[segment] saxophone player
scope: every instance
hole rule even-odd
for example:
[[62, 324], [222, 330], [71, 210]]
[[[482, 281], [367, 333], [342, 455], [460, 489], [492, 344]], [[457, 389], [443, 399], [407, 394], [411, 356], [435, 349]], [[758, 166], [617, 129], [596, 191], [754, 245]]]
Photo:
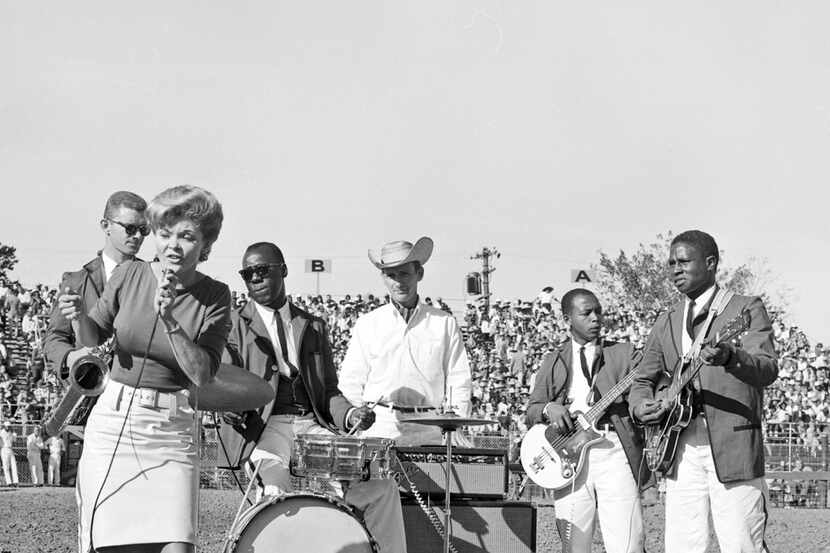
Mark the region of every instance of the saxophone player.
[[[112, 194], [107, 201], [99, 224], [104, 237], [104, 245], [97, 255], [79, 270], [64, 273], [59, 289], [61, 294], [71, 291], [80, 295], [86, 310], [91, 310], [103, 291], [105, 283], [117, 266], [125, 261], [134, 259], [149, 231], [144, 212], [147, 206], [146, 201], [136, 194], [128, 191], [119, 191]], [[82, 347], [77, 343], [70, 322], [62, 315], [56, 303], [52, 311], [44, 344], [44, 352], [51, 369], [62, 378], [66, 378], [69, 369], [76, 360], [90, 352], [92, 348]]]

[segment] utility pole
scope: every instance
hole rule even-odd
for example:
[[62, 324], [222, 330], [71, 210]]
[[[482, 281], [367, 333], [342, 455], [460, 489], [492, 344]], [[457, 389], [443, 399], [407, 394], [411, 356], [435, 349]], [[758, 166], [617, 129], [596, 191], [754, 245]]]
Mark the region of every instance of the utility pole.
[[490, 266], [490, 257], [500, 258], [500, 253], [494, 248], [483, 247], [481, 251], [475, 253], [471, 258], [475, 260], [482, 259], [482, 287], [483, 297], [485, 301], [485, 311], [489, 313], [490, 301], [489, 275], [496, 269]]

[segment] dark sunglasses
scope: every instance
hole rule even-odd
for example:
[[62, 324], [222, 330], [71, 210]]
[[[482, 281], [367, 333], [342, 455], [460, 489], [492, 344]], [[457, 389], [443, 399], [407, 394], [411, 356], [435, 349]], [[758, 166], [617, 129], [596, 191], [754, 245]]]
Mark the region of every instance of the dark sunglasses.
[[150, 229], [145, 225], [141, 225], [125, 224], [119, 221], [111, 219], [108, 219], [109, 222], [115, 223], [123, 227], [127, 235], [133, 235], [139, 233], [143, 236], [149, 235]]
[[269, 264], [261, 264], [247, 267], [238, 271], [240, 275], [245, 282], [249, 282], [255, 274], [262, 279], [269, 275], [274, 267], [280, 267], [284, 265], [283, 263], [271, 263]]

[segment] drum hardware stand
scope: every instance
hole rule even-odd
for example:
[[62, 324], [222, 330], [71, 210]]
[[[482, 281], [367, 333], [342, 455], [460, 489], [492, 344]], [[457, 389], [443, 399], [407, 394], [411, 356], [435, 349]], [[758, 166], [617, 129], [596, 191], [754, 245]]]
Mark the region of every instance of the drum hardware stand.
[[257, 460], [257, 462], [253, 473], [249, 480], [249, 482], [232, 523], [228, 534], [227, 539], [231, 539], [231, 532], [238, 522], [245, 504], [245, 502], [249, 495], [252, 488], [255, 484], [263, 459]]
[[[444, 538], [443, 553], [450, 553], [450, 539], [452, 531], [450, 525], [451, 507], [450, 503], [451, 491], [452, 453], [453, 432], [465, 426], [492, 424], [491, 420], [467, 418], [461, 417], [443, 407], [437, 417], [429, 417], [409, 419], [406, 422], [439, 427], [445, 436], [446, 446], [445, 487], [444, 491], [445, 503], [444, 524], [446, 531]], [[446, 401], [446, 405], [451, 405], [451, 396]]]

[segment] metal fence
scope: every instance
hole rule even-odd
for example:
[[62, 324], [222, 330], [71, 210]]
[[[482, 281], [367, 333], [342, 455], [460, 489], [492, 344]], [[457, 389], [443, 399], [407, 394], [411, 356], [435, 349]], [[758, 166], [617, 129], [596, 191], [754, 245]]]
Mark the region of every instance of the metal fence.
[[[765, 441], [765, 449], [768, 472], [766, 476], [772, 506], [788, 508], [830, 508], [830, 454], [827, 435], [817, 441], [805, 440], [794, 425], [781, 425], [770, 433]], [[517, 436], [496, 434], [476, 434], [467, 437], [472, 447], [479, 448], [508, 449], [511, 465], [508, 498], [545, 502], [552, 499], [550, 491], [537, 486], [523, 474], [516, 458]], [[243, 471], [233, 471], [217, 468], [219, 445], [216, 429], [212, 424], [204, 424], [202, 428], [200, 481], [203, 488], [214, 489], [230, 489], [245, 488], [248, 484], [248, 475]], [[32, 485], [32, 477], [26, 454], [26, 435], [34, 429], [34, 423], [25, 424], [15, 423], [10, 427], [18, 436], [12, 449], [18, 473], [18, 482], [22, 485]], [[67, 450], [62, 461], [63, 484], [74, 484], [75, 465], [80, 454], [80, 441], [66, 439]], [[308, 487], [308, 482], [302, 479], [294, 479], [295, 486], [299, 491]], [[44, 450], [41, 456], [44, 472], [48, 466], [48, 451]], [[5, 486], [11, 484], [4, 475], [2, 481]]]

